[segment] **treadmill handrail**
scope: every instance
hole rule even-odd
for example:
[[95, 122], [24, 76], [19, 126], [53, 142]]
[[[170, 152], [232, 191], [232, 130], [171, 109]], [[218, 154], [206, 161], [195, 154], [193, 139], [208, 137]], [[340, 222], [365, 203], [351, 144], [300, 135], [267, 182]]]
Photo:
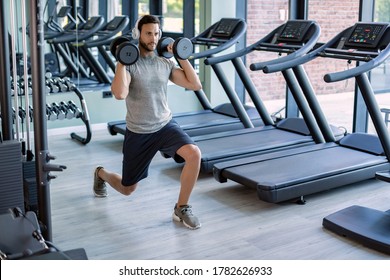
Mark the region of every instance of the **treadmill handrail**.
[[300, 65], [302, 65], [314, 59], [318, 56], [318, 54], [322, 52], [327, 48], [331, 46], [340, 39], [343, 35], [345, 31], [346, 31], [351, 28], [347, 28], [347, 29], [340, 33], [332, 39], [326, 43], [325, 44], [321, 43], [319, 47], [315, 48], [311, 51], [303, 55], [287, 61], [283, 61], [279, 63], [274, 63], [266, 66], [262, 69], [264, 73], [273, 73], [283, 71], [294, 67]]
[[383, 63], [390, 55], [390, 43], [385, 49], [380, 52], [377, 56], [368, 62], [355, 67], [355, 68], [350, 69], [342, 71], [331, 73], [326, 74], [324, 77], [324, 81], [328, 83], [339, 81], [347, 79], [358, 76], [369, 71]]
[[269, 40], [273, 37], [273, 34], [281, 27], [277, 27], [279, 28], [276, 28], [270, 33], [261, 39], [247, 47], [234, 52], [228, 54], [215, 57], [211, 57], [206, 59], [204, 62], [207, 65], [212, 65], [228, 61], [238, 57], [241, 57], [253, 51], [260, 44]]
[[[109, 44], [109, 43], [118, 33], [122, 31], [126, 28], [130, 21], [129, 17], [127, 16], [115, 16], [111, 21], [107, 23], [103, 29], [97, 32], [97, 38], [92, 37], [85, 40], [84, 45], [89, 48], [98, 46], [104, 44]], [[113, 30], [108, 30], [107, 27], [115, 20], [119, 18], [122, 18], [121, 23]]]
[[[92, 36], [98, 31], [102, 29], [104, 22], [104, 17], [102, 16], [91, 17], [92, 20], [92, 18], [96, 19], [96, 21], [92, 27], [92, 28], [87, 30], [85, 29], [80, 29], [76, 31], [66, 32], [64, 34], [50, 40], [48, 40], [50, 44], [51, 43], [59, 44], [60, 43], [67, 43], [74, 42], [76, 39], [80, 41], [84, 40], [91, 37]], [[78, 36], [74, 35], [78, 32]], [[82, 25], [85, 26], [86, 24]]]
[[259, 50], [259, 47], [263, 47], [266, 49], [272, 46], [276, 49], [287, 48], [292, 50], [294, 46], [298, 48], [299, 46], [299, 49], [295, 51], [284, 57], [264, 62], [254, 63], [250, 65], [251, 70], [255, 71], [258, 70], [262, 70], [265, 66], [270, 64], [277, 63], [290, 60], [303, 55], [310, 51], [316, 43], [321, 33], [321, 29], [317, 22], [311, 20], [315, 29], [313, 34], [310, 39], [306, 44], [302, 46], [296, 45], [289, 45], [285, 44], [280, 46], [276, 44], [266, 43], [273, 37], [281, 27], [280, 25], [271, 32], [261, 39], [249, 46], [236, 52], [221, 56], [209, 58], [205, 60], [205, 65], [211, 65], [224, 62], [233, 59], [237, 57], [241, 57], [255, 50]]
[[[239, 30], [234, 35], [234, 36], [229, 39], [225, 42], [214, 48], [211, 48], [201, 52], [195, 53], [194, 53], [187, 59], [194, 60], [192, 59], [197, 59], [209, 57], [220, 52], [229, 48], [235, 44], [236, 44], [239, 39], [246, 33], [247, 26], [246, 22], [242, 19], [241, 18], [235, 30]], [[192, 38], [191, 41], [194, 44], [198, 43], [197, 42], [198, 38], [202, 38], [201, 42], [207, 42], [206, 38], [209, 31], [214, 29], [219, 22], [215, 22], [212, 26], [208, 28], [203, 32], [197, 36]], [[216, 40], [210, 39], [210, 43], [211, 43]]]
[[[313, 34], [307, 42], [302, 46], [294, 51], [283, 57], [263, 62], [257, 63], [252, 63], [249, 68], [253, 71], [263, 70], [264, 68], [265, 67], [274, 64], [282, 63], [301, 56], [306, 54], [307, 53], [314, 47], [317, 42], [319, 38], [321, 33], [321, 29], [317, 22], [313, 22], [314, 29], [314, 33]], [[285, 47], [283, 45], [279, 47], [281, 48]]]

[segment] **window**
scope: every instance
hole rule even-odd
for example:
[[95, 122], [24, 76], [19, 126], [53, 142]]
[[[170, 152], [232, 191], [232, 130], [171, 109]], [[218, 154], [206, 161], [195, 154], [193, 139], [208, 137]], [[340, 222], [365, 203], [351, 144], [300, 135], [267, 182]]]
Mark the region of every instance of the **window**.
[[163, 0], [163, 9], [164, 21], [164, 25], [163, 27], [165, 32], [179, 33], [183, 33], [183, 0]]
[[[354, 95], [355, 85], [354, 79], [350, 79], [334, 83], [328, 83], [324, 82], [323, 78], [325, 74], [335, 72], [342, 71], [355, 65], [349, 65], [347, 61], [327, 58], [318, 58], [305, 65], [306, 70], [310, 79], [315, 92], [317, 95], [322, 108], [330, 124], [347, 128], [348, 132], [352, 132], [353, 122]], [[359, 0], [349, 0], [345, 1], [333, 0], [326, 1], [314, 0], [309, 1], [308, 15], [308, 19], [316, 20], [321, 27], [321, 31], [320, 42], [327, 42], [344, 29], [355, 24], [358, 20], [359, 12]]]
[[[371, 80], [375, 93], [390, 93], [390, 58], [387, 61], [372, 71], [371, 76]], [[375, 0], [375, 22], [390, 22], [390, 1], [386, 0]]]
[[138, 7], [138, 13], [139, 17], [150, 13], [149, 4], [149, 0], [139, 0]]

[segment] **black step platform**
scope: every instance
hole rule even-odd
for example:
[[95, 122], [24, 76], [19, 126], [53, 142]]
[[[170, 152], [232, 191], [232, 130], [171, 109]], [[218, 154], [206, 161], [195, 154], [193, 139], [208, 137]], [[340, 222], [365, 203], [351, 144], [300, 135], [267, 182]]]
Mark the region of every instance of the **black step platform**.
[[334, 213], [328, 216], [323, 219], [323, 226], [335, 233], [358, 242], [365, 246], [390, 255], [390, 211], [385, 212], [361, 206], [354, 205]]

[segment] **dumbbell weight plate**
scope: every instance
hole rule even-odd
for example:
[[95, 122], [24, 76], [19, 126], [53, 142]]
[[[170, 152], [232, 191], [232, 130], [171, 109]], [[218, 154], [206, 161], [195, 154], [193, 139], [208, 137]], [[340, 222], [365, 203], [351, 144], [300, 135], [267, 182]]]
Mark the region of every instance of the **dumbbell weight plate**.
[[118, 61], [124, 65], [129, 65], [133, 64], [138, 60], [139, 56], [139, 50], [137, 46], [132, 43], [128, 42], [119, 45], [116, 50], [116, 57]]
[[112, 55], [116, 58], [116, 51], [118, 46], [123, 43], [131, 41], [130, 40], [130, 39], [126, 37], [121, 36], [114, 39], [112, 41], [109, 48]]
[[186, 59], [187, 59], [192, 55], [193, 51], [193, 45], [190, 39], [183, 37], [176, 39], [173, 46], [173, 51], [176, 58], [185, 60]]
[[174, 43], [174, 41], [172, 38], [168, 37], [162, 37], [159, 41], [157, 45], [157, 51], [158, 55], [166, 58], [169, 59], [173, 57], [173, 53], [168, 52], [167, 48], [169, 44]]

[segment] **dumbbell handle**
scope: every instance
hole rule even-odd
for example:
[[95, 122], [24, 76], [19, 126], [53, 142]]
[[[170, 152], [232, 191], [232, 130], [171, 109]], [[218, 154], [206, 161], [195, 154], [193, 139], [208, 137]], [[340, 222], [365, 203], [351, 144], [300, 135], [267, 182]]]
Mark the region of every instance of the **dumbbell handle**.
[[[192, 42], [188, 38], [182, 37], [178, 38], [175, 40], [169, 37], [162, 37], [159, 41], [157, 45], [157, 52], [159, 55], [169, 59], [174, 56], [175, 56], [176, 59], [186, 60], [187, 59], [192, 55], [193, 51], [193, 46]], [[171, 46], [172, 51], [170, 51], [170, 47], [168, 46]]]

